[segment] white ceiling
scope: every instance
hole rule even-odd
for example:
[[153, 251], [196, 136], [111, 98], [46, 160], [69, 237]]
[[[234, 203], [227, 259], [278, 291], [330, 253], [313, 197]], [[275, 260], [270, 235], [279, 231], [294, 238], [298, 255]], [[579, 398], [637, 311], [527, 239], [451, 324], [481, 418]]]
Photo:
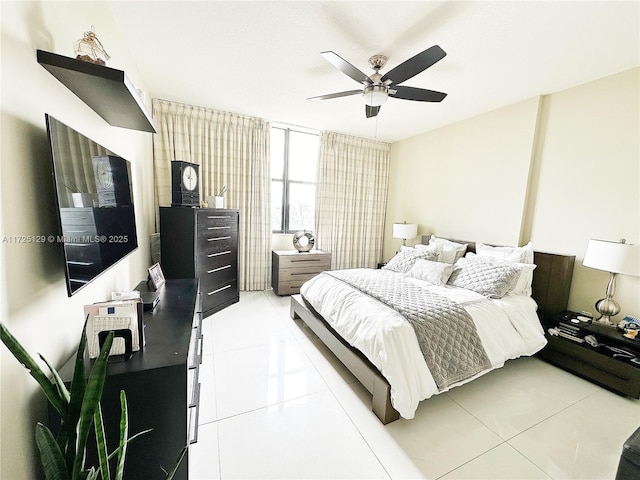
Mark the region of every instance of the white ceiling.
[[[523, 100], [568, 88], [640, 65], [640, 1], [608, 1], [339, 1], [253, 1], [112, 1], [111, 7], [151, 97], [261, 117], [273, 121], [393, 142]], [[365, 119], [363, 99], [358, 96], [315, 102], [305, 100], [309, 97], [359, 88], [358, 84], [327, 62], [319, 53], [330, 49], [369, 75], [368, 57], [379, 53], [389, 57], [385, 72], [436, 43], [448, 53], [444, 59], [407, 81], [405, 85], [447, 92], [447, 98], [442, 103], [423, 103], [390, 98], [375, 118]]]

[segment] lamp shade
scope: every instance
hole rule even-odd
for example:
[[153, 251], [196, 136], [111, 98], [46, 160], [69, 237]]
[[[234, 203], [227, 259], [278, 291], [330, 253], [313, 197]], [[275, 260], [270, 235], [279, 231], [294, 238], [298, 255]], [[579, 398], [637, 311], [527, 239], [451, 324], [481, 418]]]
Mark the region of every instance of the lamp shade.
[[411, 239], [417, 237], [417, 224], [398, 223], [394, 223], [392, 233], [393, 237], [399, 239]]
[[588, 244], [583, 261], [584, 266], [609, 272], [636, 276], [640, 276], [640, 245], [636, 245], [617, 242], [591, 239]]

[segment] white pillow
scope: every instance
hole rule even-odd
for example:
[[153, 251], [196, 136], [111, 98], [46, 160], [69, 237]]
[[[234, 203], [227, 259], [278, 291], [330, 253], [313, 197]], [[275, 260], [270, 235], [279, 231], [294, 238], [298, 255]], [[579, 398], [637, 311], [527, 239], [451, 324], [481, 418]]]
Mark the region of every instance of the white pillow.
[[389, 260], [386, 265], [382, 267], [382, 269], [394, 271], [394, 272], [405, 273], [414, 265], [416, 261], [420, 259], [435, 260], [436, 254], [429, 251], [423, 251], [415, 249], [406, 249], [402, 250]]
[[465, 254], [468, 244], [463, 244], [436, 237], [435, 235], [431, 235], [429, 245], [437, 245], [440, 249], [440, 253], [438, 257], [438, 261], [453, 264]]
[[533, 264], [534, 262], [534, 254], [531, 241], [522, 247], [494, 247], [478, 242], [476, 245], [476, 251], [477, 255], [482, 256], [499, 258], [505, 261], [518, 263]]
[[506, 293], [508, 295], [520, 295], [531, 296], [532, 292], [533, 271], [536, 268], [536, 264], [509, 262], [496, 257], [488, 256], [480, 256], [470, 252], [466, 254], [465, 259], [471, 262], [479, 262], [499, 264], [508, 264], [517, 268], [519, 272], [519, 276], [516, 283], [511, 290]]
[[435, 285], [441, 286], [446, 284], [454, 268], [455, 267], [451, 264], [422, 259], [418, 259], [407, 273], [411, 276], [418, 279], [423, 280]]

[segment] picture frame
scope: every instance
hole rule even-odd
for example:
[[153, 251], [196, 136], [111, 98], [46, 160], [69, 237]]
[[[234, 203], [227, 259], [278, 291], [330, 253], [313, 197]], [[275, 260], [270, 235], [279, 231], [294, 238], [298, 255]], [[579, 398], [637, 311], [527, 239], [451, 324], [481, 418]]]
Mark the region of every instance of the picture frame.
[[155, 264], [148, 268], [149, 276], [149, 280], [155, 291], [162, 287], [165, 283], [165, 278], [162, 271], [159, 263]]

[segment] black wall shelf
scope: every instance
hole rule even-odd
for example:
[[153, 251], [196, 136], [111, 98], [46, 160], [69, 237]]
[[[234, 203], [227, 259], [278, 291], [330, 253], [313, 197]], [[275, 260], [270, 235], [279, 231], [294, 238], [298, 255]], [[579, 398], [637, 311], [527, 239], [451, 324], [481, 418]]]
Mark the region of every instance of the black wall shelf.
[[133, 85], [123, 71], [40, 50], [37, 50], [37, 60], [40, 64], [112, 126], [116, 126], [153, 133], [157, 133], [156, 125], [140, 99]]

